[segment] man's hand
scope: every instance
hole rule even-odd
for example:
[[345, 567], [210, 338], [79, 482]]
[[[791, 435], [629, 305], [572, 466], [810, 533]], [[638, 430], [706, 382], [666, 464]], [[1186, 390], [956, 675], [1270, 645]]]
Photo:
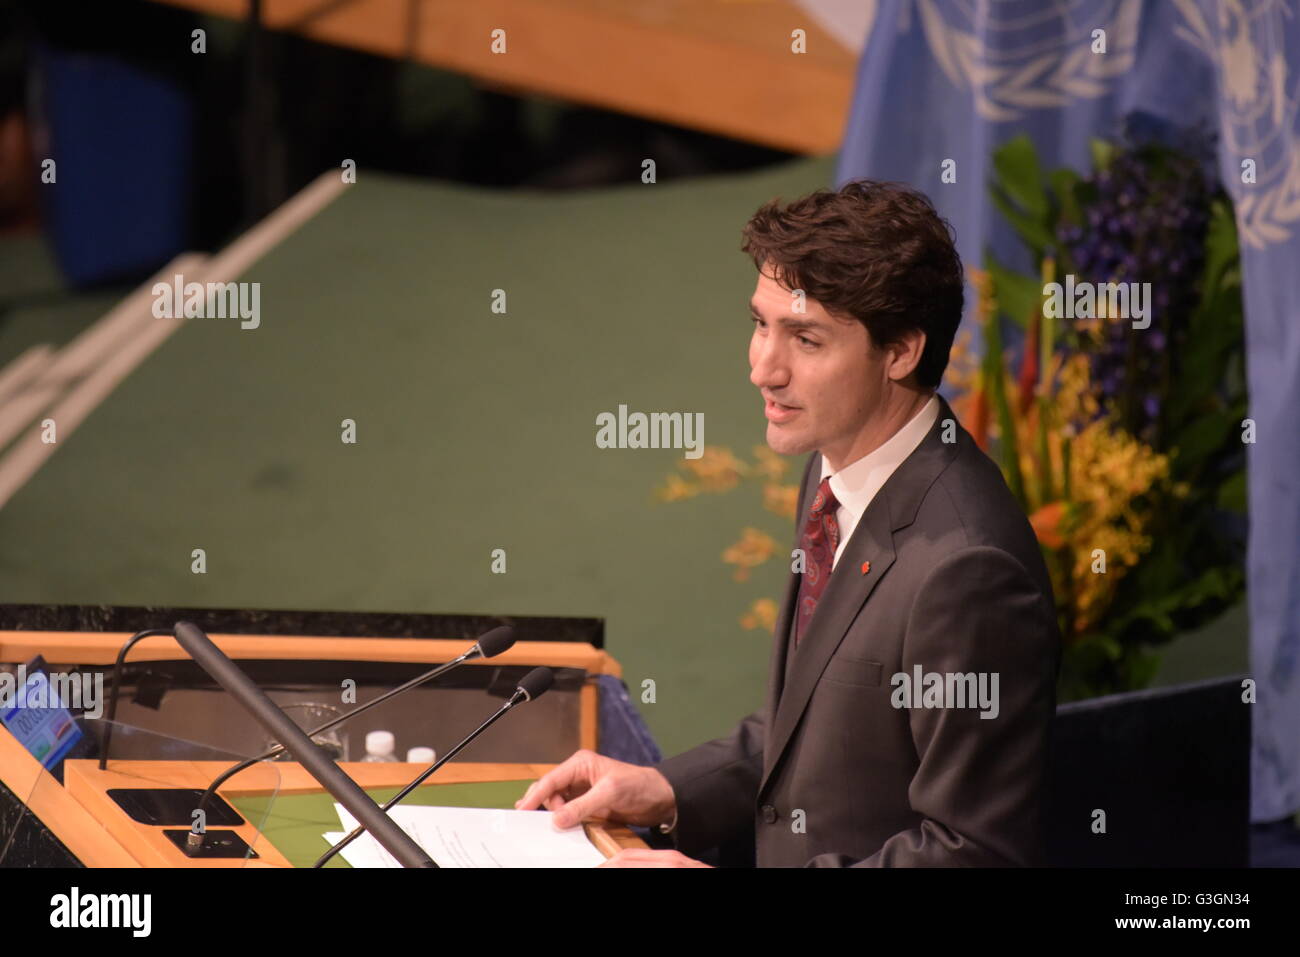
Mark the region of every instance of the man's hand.
[[667, 779], [655, 769], [617, 761], [586, 749], [578, 751], [531, 785], [520, 800], [515, 803], [516, 809], [529, 810], [544, 806], [555, 813], [554, 822], [561, 830], [575, 826], [585, 820], [596, 818], [622, 823], [650, 826], [670, 822], [676, 807], [674, 792]]
[[622, 849], [597, 867], [691, 867], [706, 868], [711, 866], [688, 857], [675, 850], [658, 850], [635, 848]]

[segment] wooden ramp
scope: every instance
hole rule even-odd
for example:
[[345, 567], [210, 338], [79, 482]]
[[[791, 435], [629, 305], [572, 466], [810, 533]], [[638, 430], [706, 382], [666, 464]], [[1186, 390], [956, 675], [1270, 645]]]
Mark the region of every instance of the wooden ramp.
[[[263, 0], [262, 21], [266, 28], [387, 57], [409, 59], [473, 77], [502, 91], [542, 95], [626, 113], [801, 154], [824, 155], [838, 150], [853, 88], [856, 57], [792, 0], [434, 0]], [[234, 19], [248, 18], [250, 0], [163, 0], [173, 6]], [[493, 52], [493, 31], [505, 30], [505, 52]], [[805, 53], [792, 52], [795, 30], [803, 30]]]

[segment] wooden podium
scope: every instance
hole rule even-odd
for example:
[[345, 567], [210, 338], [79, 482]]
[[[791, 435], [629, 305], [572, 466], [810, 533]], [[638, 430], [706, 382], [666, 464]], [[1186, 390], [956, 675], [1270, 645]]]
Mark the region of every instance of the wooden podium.
[[[152, 826], [133, 820], [108, 796], [109, 789], [138, 787], [143, 781], [155, 786], [166, 784], [201, 791], [229, 765], [221, 761], [110, 761], [108, 770], [100, 771], [95, 760], [72, 760], [65, 771], [65, 789], [106, 835], [143, 867], [281, 867], [310, 866], [290, 860], [274, 843], [274, 836], [263, 835], [251, 821], [231, 828], [257, 853], [257, 858], [195, 859], [187, 857], [163, 832], [176, 827]], [[321, 787], [297, 762], [263, 762], [240, 773], [216, 792], [236, 807], [243, 796], [323, 794]], [[553, 765], [448, 763], [418, 791], [435, 791], [449, 784], [532, 781], [549, 771]], [[339, 765], [366, 790], [401, 788], [425, 769], [422, 765], [401, 763], [381, 764], [345, 762]], [[631, 830], [620, 825], [589, 823], [583, 825], [591, 842], [608, 857], [624, 847], [646, 846]], [[323, 840], [315, 850], [322, 855], [329, 847]]]
[[[320, 835], [339, 828], [337, 820], [321, 814], [322, 801], [312, 802], [312, 817], [299, 810], [277, 824], [275, 808], [297, 797], [320, 795], [332, 807], [332, 799], [297, 761], [263, 761], [237, 773], [216, 792], [242, 816], [243, 823], [226, 827], [252, 848], [253, 854], [229, 858], [190, 858], [165, 832], [189, 825], [147, 823], [134, 818], [109, 794], [116, 789], [204, 789], [241, 756], [212, 753], [213, 759], [112, 757], [101, 770], [99, 760], [70, 757], [64, 761], [62, 784], [7, 731], [0, 727], [0, 779], [11, 809], [0, 818], [10, 832], [18, 823], [13, 812], [15, 800], [24, 806], [26, 826], [39, 830], [43, 844], [61, 846], [69, 861], [91, 867], [307, 867], [329, 847]], [[283, 636], [211, 635], [214, 642], [237, 663], [250, 660], [375, 661], [436, 664], [454, 658], [467, 648], [467, 641]], [[510, 807], [528, 784], [556, 765], [552, 762], [464, 762], [450, 761], [405, 800], [410, 803]], [[0, 661], [15, 662], [42, 655], [52, 670], [110, 665], [128, 634], [110, 633], [0, 631]], [[466, 663], [466, 668], [511, 665], [581, 668], [587, 676], [621, 673], [618, 664], [605, 652], [583, 643], [521, 641], [494, 659]], [[344, 762], [338, 765], [371, 795], [385, 799], [424, 770], [424, 764]], [[579, 688], [577, 747], [597, 748], [597, 686], [592, 680]], [[590, 823], [583, 825], [589, 838], [607, 857], [624, 847], [646, 846], [632, 831], [622, 825]], [[171, 637], [143, 638], [129, 656], [132, 663], [185, 659], [184, 653]], [[10, 833], [0, 833], [0, 864], [31, 866]], [[343, 866], [337, 856], [330, 866]]]

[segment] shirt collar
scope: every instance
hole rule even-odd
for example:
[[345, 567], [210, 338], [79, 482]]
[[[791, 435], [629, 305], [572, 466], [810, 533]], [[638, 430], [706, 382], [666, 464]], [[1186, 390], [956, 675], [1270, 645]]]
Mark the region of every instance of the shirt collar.
[[830, 487], [840, 506], [847, 509], [856, 517], [860, 517], [879, 490], [901, 463], [918, 447], [937, 419], [940, 409], [937, 394], [932, 397], [913, 418], [878, 448], [832, 474], [824, 456], [821, 461], [821, 478], [830, 477]]

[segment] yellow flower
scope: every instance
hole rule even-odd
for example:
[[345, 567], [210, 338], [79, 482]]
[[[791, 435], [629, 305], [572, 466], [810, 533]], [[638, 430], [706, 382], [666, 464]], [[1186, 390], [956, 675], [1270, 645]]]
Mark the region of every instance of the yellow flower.
[[685, 481], [676, 473], [667, 475], [664, 486], [654, 491], [655, 497], [661, 502], [673, 502], [688, 499], [700, 494], [701, 490], [699, 486]]
[[680, 466], [693, 474], [699, 479], [702, 488], [707, 491], [725, 491], [734, 488], [742, 477], [748, 474], [748, 467], [741, 461], [737, 459], [728, 448], [717, 446], [706, 446], [698, 459], [687, 459]]
[[764, 446], [754, 446], [753, 450], [756, 462], [751, 471], [755, 477], [775, 482], [783, 477], [788, 467], [788, 462], [768, 447]]
[[775, 626], [778, 611], [776, 602], [767, 598], [760, 598], [753, 602], [748, 612], [741, 616], [740, 623], [747, 630], [761, 628], [771, 631]]
[[770, 511], [780, 516], [793, 519], [796, 511], [799, 489], [798, 485], [788, 485], [766, 484], [764, 488], [764, 507]]
[[[1079, 505], [1078, 516], [1067, 536], [1073, 557], [1071, 578], [1074, 588], [1075, 619], [1073, 623], [1076, 634], [1083, 634], [1100, 621], [1126, 572], [1136, 564], [1152, 543], [1145, 531], [1152, 506], [1137, 507], [1135, 499], [1164, 491], [1169, 493], [1169, 460], [1103, 418], [1083, 427], [1071, 443], [1072, 464], [1071, 475], [1073, 500]], [[1095, 549], [1105, 552], [1105, 573], [1093, 571]]]
[[997, 314], [997, 307], [991, 274], [987, 271], [966, 263], [965, 270], [972, 287], [977, 291], [977, 320], [981, 325], [985, 324]]
[[[1100, 406], [1093, 392], [1087, 354], [1076, 353], [1064, 358], [1054, 357], [1044, 381], [1056, 383], [1047, 406], [1046, 463], [1039, 434], [1039, 403], [1012, 417], [1029, 513], [1038, 519], [1036, 529], [1051, 512], [1045, 510], [1061, 497], [1069, 503], [1054, 529], [1059, 537], [1039, 535], [1044, 545], [1064, 559], [1051, 565], [1058, 601], [1074, 610], [1070, 625], [1075, 636], [1091, 631], [1104, 618], [1121, 580], [1152, 545], [1146, 531], [1154, 501], [1165, 495], [1186, 494], [1169, 481], [1169, 460], [1124, 431], [1108, 416], [1099, 417]], [[1095, 549], [1105, 553], [1105, 573], [1093, 572]], [[1043, 490], [1038, 479], [1047, 468], [1054, 486]], [[1069, 446], [1069, 496], [1062, 486]], [[1006, 372], [1007, 394], [1015, 394], [1015, 378]]]
[[776, 551], [776, 544], [772, 537], [757, 528], [746, 527], [743, 531], [741, 540], [728, 548], [721, 554], [724, 562], [738, 566], [733, 575], [734, 581], [743, 582], [749, 578], [750, 570], [768, 560]]
[[976, 386], [981, 364], [979, 357], [974, 354], [970, 346], [971, 333], [968, 328], [960, 331], [951, 349], [949, 361], [944, 377], [946, 383], [958, 391], [965, 392], [973, 390]]

